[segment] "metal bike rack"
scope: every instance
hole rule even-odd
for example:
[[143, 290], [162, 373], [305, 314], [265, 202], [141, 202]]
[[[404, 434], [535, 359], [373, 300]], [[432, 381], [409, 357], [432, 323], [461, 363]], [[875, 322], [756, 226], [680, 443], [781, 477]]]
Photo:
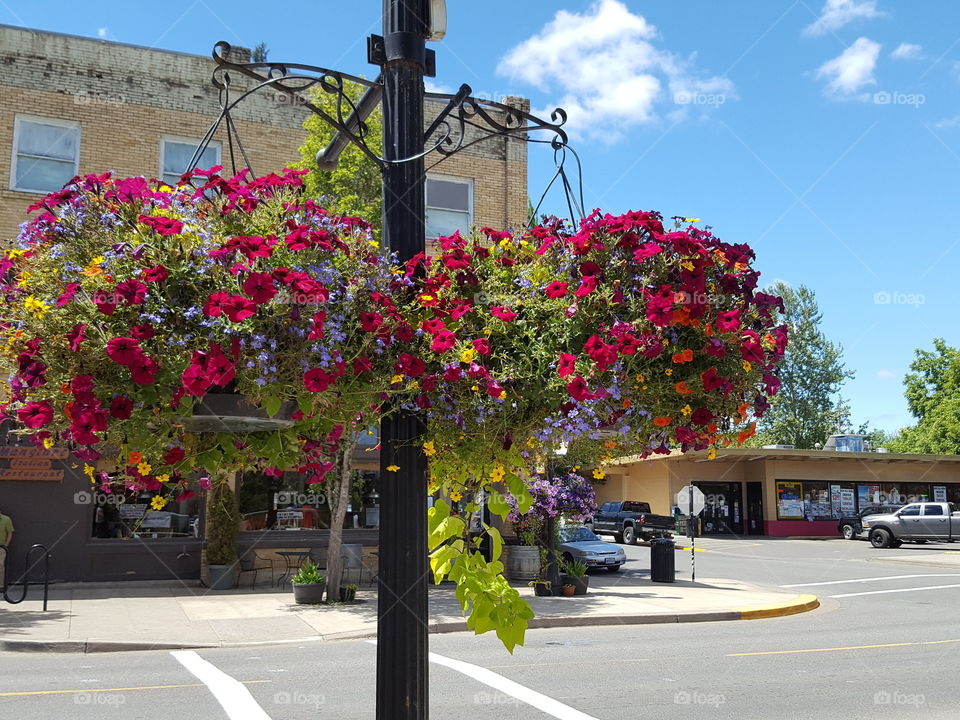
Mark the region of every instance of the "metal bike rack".
[[[20, 578], [4, 589], [3, 599], [12, 604], [18, 604], [26, 598], [28, 592], [30, 571], [39, 563], [38, 559], [31, 565], [31, 558], [34, 552], [39, 549], [43, 554], [43, 611], [47, 612], [49, 583], [49, 561], [51, 556], [47, 547], [42, 544], [34, 544], [27, 552], [25, 562], [26, 569]], [[23, 591], [19, 599], [13, 599], [10, 594], [11, 588], [22, 582]], [[8, 550], [6, 545], [0, 544], [0, 548], [7, 556]]]

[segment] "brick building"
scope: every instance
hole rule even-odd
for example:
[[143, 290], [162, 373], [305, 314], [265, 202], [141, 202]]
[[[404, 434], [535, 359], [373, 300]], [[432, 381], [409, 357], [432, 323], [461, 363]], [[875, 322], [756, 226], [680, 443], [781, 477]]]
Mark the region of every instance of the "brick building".
[[[173, 180], [183, 171], [197, 144], [219, 112], [218, 91], [210, 81], [215, 62], [209, 57], [0, 25], [0, 62], [5, 70], [0, 80], [0, 217], [0, 243], [8, 244], [25, 218], [25, 208], [44, 193], [57, 189], [74, 174], [114, 170], [121, 176], [142, 175]], [[430, 171], [428, 187], [428, 230], [466, 229], [472, 225], [501, 228], [522, 226], [527, 220], [527, 168], [525, 141], [500, 137], [479, 143]], [[298, 149], [306, 135], [301, 124], [310, 111], [279, 93], [255, 92], [235, 108], [233, 116], [254, 170], [263, 173], [278, 169], [299, 159]], [[221, 162], [229, 168], [227, 136], [221, 128], [198, 165], [204, 167]], [[444, 107], [438, 102], [427, 102], [427, 123]], [[526, 99], [510, 98], [523, 109], [530, 107]], [[440, 158], [434, 154], [427, 158], [428, 167]]]

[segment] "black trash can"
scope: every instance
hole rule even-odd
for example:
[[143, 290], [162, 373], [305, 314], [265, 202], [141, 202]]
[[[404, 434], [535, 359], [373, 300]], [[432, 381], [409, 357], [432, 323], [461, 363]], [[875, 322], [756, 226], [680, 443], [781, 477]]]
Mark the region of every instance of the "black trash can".
[[669, 538], [657, 538], [650, 541], [651, 553], [651, 580], [655, 582], [665, 582], [670, 583], [675, 581], [675, 543]]

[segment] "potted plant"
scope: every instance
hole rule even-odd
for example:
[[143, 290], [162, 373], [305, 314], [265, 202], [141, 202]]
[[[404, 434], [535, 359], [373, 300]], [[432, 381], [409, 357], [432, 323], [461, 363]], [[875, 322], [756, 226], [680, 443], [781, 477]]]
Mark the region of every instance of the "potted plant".
[[589, 583], [588, 567], [585, 563], [579, 560], [564, 560], [562, 566], [566, 574], [564, 582], [568, 582], [575, 587], [577, 595], [586, 595]]
[[533, 587], [536, 596], [552, 596], [553, 593], [550, 581], [538, 578], [528, 584]]
[[208, 587], [217, 590], [229, 589], [236, 586], [239, 569], [239, 559], [237, 541], [240, 524], [240, 516], [236, 497], [225, 478], [220, 478], [210, 489], [207, 508], [208, 516], [206, 538], [206, 556], [208, 568]]
[[571, 584], [566, 584], [562, 586], [562, 590], [563, 596], [568, 597], [573, 597], [576, 593], [576, 587]]
[[326, 586], [326, 577], [320, 574], [316, 566], [308, 560], [291, 579], [295, 602], [299, 604], [318, 604], [322, 602]]
[[356, 594], [358, 586], [354, 584], [349, 584], [340, 587], [340, 598], [341, 602], [351, 602], [355, 601]]

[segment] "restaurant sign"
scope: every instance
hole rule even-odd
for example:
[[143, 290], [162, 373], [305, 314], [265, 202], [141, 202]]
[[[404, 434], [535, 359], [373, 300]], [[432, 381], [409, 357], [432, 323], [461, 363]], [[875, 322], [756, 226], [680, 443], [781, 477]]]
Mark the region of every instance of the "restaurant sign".
[[69, 456], [69, 451], [64, 448], [54, 448], [48, 449], [31, 446], [0, 446], [0, 481], [45, 481], [62, 482], [64, 478], [64, 470], [53, 468], [53, 460], [66, 460]]

